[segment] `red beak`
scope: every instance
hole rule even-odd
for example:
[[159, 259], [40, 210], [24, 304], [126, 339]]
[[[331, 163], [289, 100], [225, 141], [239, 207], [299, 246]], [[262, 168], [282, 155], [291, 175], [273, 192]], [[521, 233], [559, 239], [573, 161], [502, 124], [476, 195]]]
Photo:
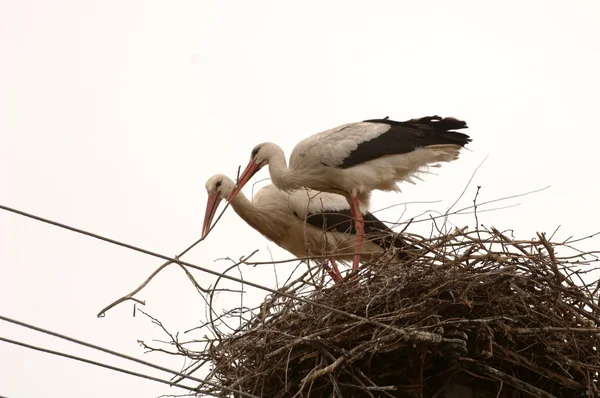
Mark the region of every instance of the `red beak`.
[[262, 166], [251, 160], [239, 178], [237, 186], [231, 191], [227, 198], [227, 201], [230, 202], [234, 199], [244, 186], [251, 178], [255, 174], [259, 171]]
[[202, 238], [205, 238], [210, 228], [211, 223], [216, 213], [218, 207], [222, 198], [215, 192], [208, 195], [207, 205], [205, 215], [203, 226], [202, 234]]

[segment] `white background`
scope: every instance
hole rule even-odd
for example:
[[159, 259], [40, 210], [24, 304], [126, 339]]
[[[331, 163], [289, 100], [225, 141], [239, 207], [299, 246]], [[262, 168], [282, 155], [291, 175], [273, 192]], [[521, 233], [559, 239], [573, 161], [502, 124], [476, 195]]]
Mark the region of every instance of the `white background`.
[[[550, 186], [546, 191], [504, 203], [520, 206], [480, 215], [480, 223], [514, 231], [516, 237], [531, 238], [537, 230], [550, 233], [561, 224], [557, 237], [582, 236], [598, 231], [598, 163], [600, 92], [600, 4], [596, 1], [452, 1], [315, 1], [293, 2], [243, 1], [0, 1], [0, 203], [172, 256], [199, 238], [206, 199], [204, 181], [216, 172], [234, 176], [239, 165], [245, 166], [252, 146], [264, 141], [278, 142], [289, 154], [295, 143], [308, 135], [349, 122], [389, 116], [396, 121], [435, 114], [466, 119], [473, 142], [456, 163], [448, 164], [416, 186], [402, 185], [403, 193], [375, 193], [372, 209], [410, 201], [441, 201], [434, 204], [409, 206], [404, 220], [429, 208], [443, 211], [457, 198], [477, 166], [489, 155], [460, 204], [469, 207], [478, 184], [482, 187], [479, 202]], [[104, 306], [138, 286], [162, 261], [3, 211], [0, 215], [0, 313], [173, 368], [181, 367], [181, 360], [158, 354], [144, 355], [137, 342], [165, 336], [143, 316], [132, 317], [132, 303], [122, 304], [100, 320], [95, 315]], [[76, 362], [0, 343], [0, 397], [150, 397], [183, 391]], [[181, 270], [173, 267], [162, 272], [138, 297], [148, 303], [144, 308], [175, 332], [190, 329], [205, 320], [203, 303]], [[259, 248], [258, 260], [290, 258], [229, 211], [208, 238], [183, 259], [221, 271], [230, 263], [214, 259], [229, 256], [236, 259]], [[0, 322], [0, 335], [136, 369], [142, 368]], [[274, 286], [272, 267], [245, 268], [245, 278]], [[401, 206], [377, 214], [384, 220], [397, 220]], [[451, 219], [457, 226], [474, 225], [473, 216], [458, 216]], [[221, 296], [222, 307], [237, 305], [237, 296]], [[280, 277], [289, 274], [293, 263], [278, 267]], [[582, 249], [599, 248], [597, 240], [583, 242]], [[196, 273], [199, 282], [207, 286], [213, 278]], [[410, 231], [427, 234], [429, 229], [416, 226]]]

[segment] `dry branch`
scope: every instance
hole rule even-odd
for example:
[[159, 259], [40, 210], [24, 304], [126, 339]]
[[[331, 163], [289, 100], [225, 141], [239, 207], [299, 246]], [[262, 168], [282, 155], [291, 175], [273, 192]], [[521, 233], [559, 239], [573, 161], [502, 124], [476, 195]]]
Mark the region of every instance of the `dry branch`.
[[556, 254], [566, 246], [548, 241], [542, 233], [537, 240], [513, 240], [498, 230], [458, 230], [428, 238], [408, 236], [420, 249], [401, 261], [382, 260], [363, 266], [357, 279], [325, 288], [316, 288], [305, 278], [296, 279], [281, 289], [287, 295], [294, 294], [311, 302], [299, 302], [275, 293], [268, 296], [239, 329], [207, 344], [207, 349], [196, 356], [212, 363], [210, 375], [220, 384], [264, 397], [327, 397], [331, 396], [452, 397], [457, 383], [482, 397], [554, 397], [595, 396], [600, 393], [597, 377], [600, 361], [597, 347], [600, 340], [597, 281], [583, 286], [574, 282], [597, 257], [580, 253], [574, 260]]

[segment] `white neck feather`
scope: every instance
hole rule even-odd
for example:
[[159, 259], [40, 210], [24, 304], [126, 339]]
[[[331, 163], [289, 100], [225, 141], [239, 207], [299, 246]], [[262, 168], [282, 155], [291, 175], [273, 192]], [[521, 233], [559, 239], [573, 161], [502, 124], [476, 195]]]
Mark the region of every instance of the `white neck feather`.
[[256, 209], [251, 201], [241, 192], [230, 202], [230, 204], [238, 215], [241, 218], [248, 224], [252, 227], [256, 229], [259, 224], [260, 226], [260, 217]]
[[288, 192], [304, 187], [302, 180], [294, 171], [288, 167], [284, 152], [281, 148], [277, 147], [270, 155], [268, 161], [270, 176], [273, 184], [279, 189]]

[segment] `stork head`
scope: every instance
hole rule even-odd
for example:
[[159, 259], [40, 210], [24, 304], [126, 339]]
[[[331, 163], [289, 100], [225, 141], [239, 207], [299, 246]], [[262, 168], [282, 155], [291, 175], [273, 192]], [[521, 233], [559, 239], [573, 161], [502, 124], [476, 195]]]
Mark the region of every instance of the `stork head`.
[[208, 179], [205, 185], [208, 195], [207, 205], [204, 220], [202, 234], [202, 239], [206, 236], [210, 228], [211, 223], [215, 215], [221, 200], [228, 196], [234, 188], [235, 186], [234, 182], [228, 177], [222, 174], [217, 174]]
[[279, 155], [284, 156], [280, 147], [272, 143], [261, 143], [252, 149], [250, 160], [248, 164], [240, 176], [237, 185], [229, 195], [227, 200], [230, 201], [240, 192], [243, 187], [252, 177], [255, 174], [263, 167], [269, 163], [273, 157]]
[[283, 153], [280, 147], [274, 143], [266, 142], [267, 143], [262, 143], [254, 147], [251, 153], [250, 161], [253, 161], [261, 167], [268, 164], [271, 159], [279, 153]]

